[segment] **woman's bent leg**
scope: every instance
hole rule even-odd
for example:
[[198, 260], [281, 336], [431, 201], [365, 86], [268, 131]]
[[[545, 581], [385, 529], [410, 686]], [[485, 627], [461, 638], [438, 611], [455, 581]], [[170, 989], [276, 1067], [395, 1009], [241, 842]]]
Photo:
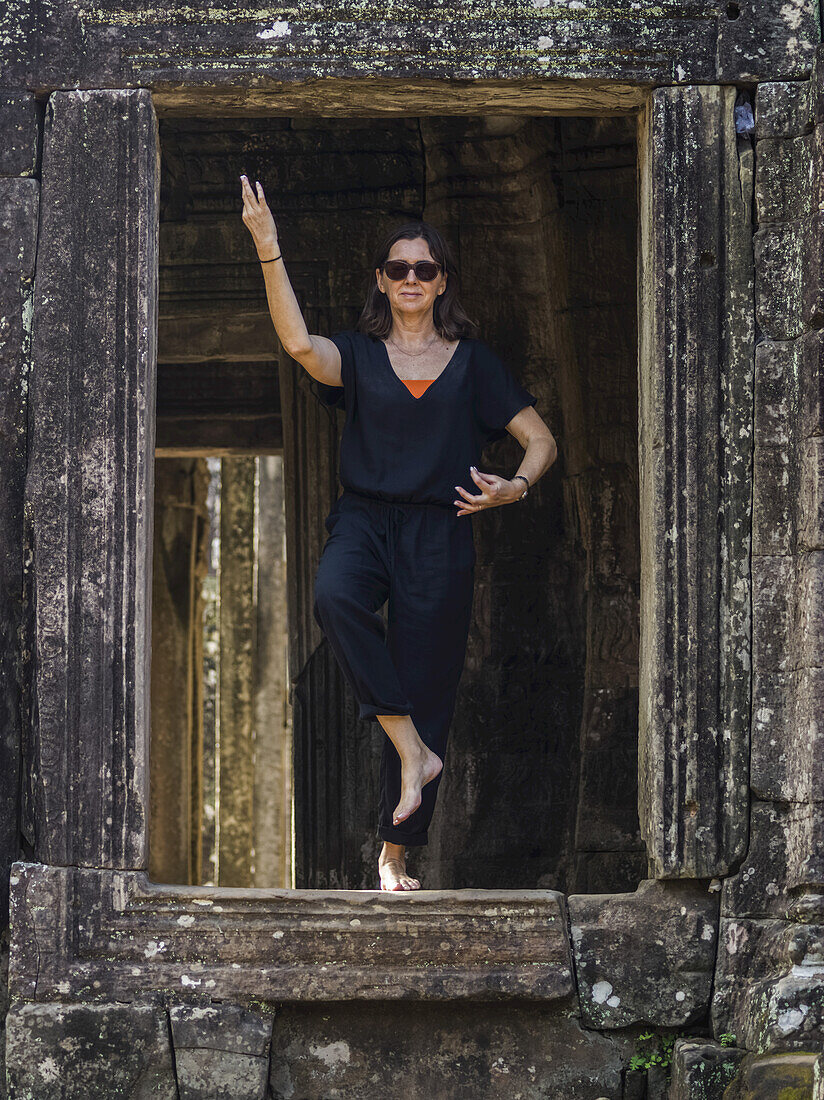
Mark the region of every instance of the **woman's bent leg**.
[[369, 513], [358, 509], [337, 514], [333, 530], [324, 547], [315, 579], [313, 614], [328, 640], [335, 656], [359, 704], [359, 717], [363, 719], [381, 714], [408, 715], [412, 705], [405, 694], [386, 646], [385, 629], [379, 610], [387, 599], [390, 580], [385, 548], [378, 530], [371, 525]]

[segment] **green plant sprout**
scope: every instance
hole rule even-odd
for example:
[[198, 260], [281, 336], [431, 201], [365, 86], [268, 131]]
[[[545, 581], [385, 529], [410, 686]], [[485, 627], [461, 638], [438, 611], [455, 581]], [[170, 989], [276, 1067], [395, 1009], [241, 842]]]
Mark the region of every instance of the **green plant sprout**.
[[670, 1068], [673, 1049], [677, 1034], [667, 1032], [659, 1034], [647, 1031], [639, 1034], [637, 1038], [637, 1051], [629, 1060], [629, 1070], [644, 1070], [654, 1066], [660, 1066], [666, 1069]]

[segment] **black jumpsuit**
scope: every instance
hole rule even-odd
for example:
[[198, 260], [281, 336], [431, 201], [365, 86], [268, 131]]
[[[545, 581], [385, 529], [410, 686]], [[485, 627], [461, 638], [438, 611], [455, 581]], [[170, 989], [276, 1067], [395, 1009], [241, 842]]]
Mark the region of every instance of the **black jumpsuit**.
[[[475, 554], [471, 514], [457, 515], [458, 484], [475, 496], [480, 491], [470, 475], [470, 465], [478, 466], [485, 445], [506, 435], [504, 427], [523, 408], [537, 399], [520, 385], [503, 362], [483, 340], [463, 337], [442, 372], [417, 399], [394, 371], [382, 340], [348, 329], [331, 336], [341, 355], [342, 388], [311, 383], [322, 403], [346, 409], [340, 448], [340, 480], [344, 490], [324, 522], [328, 533], [315, 578], [314, 613], [359, 704], [359, 717], [410, 714], [423, 742], [443, 760], [465, 654], [473, 601]], [[388, 736], [383, 743], [378, 837], [407, 846], [425, 845], [441, 776], [423, 787], [421, 807], [397, 827], [391, 821], [401, 793], [401, 761]], [[387, 628], [378, 612], [388, 598]]]

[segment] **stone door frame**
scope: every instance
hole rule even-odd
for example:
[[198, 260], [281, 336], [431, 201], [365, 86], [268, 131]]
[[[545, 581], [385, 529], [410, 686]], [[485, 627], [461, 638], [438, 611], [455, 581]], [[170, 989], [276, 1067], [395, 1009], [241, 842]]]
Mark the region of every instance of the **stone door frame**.
[[[198, 970], [200, 944], [225, 921], [260, 931], [260, 952], [312, 930], [302, 950], [277, 951], [278, 966], [255, 968], [268, 993], [288, 1000], [322, 996], [337, 965], [373, 970], [345, 996], [387, 996], [387, 984], [359, 949], [365, 906], [373, 939], [393, 930], [392, 900], [351, 892], [235, 890], [161, 886], [148, 881], [148, 783], [152, 512], [157, 313], [159, 148], [153, 92], [142, 89], [54, 92], [47, 105], [35, 294], [27, 516], [34, 608], [33, 734], [36, 786], [32, 796], [39, 864], [18, 865], [13, 883], [16, 940], [13, 985], [30, 1000], [47, 988], [88, 993], [105, 944], [124, 943], [122, 960], [145, 974], [158, 960], [153, 980], [218, 996], [247, 988], [230, 967], [222, 980]], [[746, 849], [748, 796], [750, 451], [753, 326], [751, 235], [752, 152], [734, 132], [734, 85], [696, 85], [625, 91], [621, 111], [637, 111], [639, 140], [639, 438], [642, 558], [639, 777], [639, 810], [653, 878], [699, 878], [725, 874]], [[513, 922], [525, 944], [538, 918], [545, 940], [523, 981], [505, 979], [513, 964], [500, 954], [500, 967], [429, 944], [435, 962], [424, 979], [394, 939], [385, 960], [395, 995], [566, 997], [571, 986], [567, 932], [554, 891], [524, 892], [428, 892], [413, 903], [424, 922], [467, 906], [464, 928], [479, 936], [486, 913]], [[534, 88], [513, 111], [553, 113], [552, 95], [541, 100]], [[381, 113], [409, 113], [409, 106], [386, 95]], [[52, 977], [34, 955], [52, 942]], [[595, 105], [578, 104], [569, 113], [600, 113], [604, 97]]]

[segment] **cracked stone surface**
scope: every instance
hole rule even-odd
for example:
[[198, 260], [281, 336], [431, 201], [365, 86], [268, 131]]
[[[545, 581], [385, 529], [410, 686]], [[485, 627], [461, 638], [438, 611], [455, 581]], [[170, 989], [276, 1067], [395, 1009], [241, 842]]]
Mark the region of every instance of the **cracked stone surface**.
[[661, 1026], [681, 1026], [705, 1017], [709, 1007], [718, 925], [718, 894], [708, 892], [706, 884], [647, 880], [632, 894], [570, 896], [568, 900], [573, 951], [582, 1019], [586, 1026], [601, 1029], [617, 1028], [644, 1021]]
[[250, 1011], [236, 1005], [172, 1005], [169, 1011], [175, 1054], [175, 1061], [180, 1100], [266, 1100], [266, 1092], [273, 1016]]
[[131, 1100], [178, 1100], [168, 1023], [165, 1011], [148, 1005], [29, 1004], [11, 1010], [7, 1018], [6, 1052], [8, 1081], [11, 1095], [19, 1100], [80, 1100], [84, 1097], [127, 1097]]

